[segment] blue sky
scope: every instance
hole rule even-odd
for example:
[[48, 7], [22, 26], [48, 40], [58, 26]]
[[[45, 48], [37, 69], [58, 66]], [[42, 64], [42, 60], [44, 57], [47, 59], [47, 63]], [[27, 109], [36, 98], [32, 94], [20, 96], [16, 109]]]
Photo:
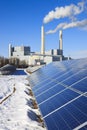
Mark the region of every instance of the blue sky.
[[59, 30], [63, 28], [63, 47], [64, 55], [66, 56], [70, 56], [73, 58], [87, 57], [87, 7], [87, 0], [0, 0], [0, 45], [1, 43], [0, 51], [0, 55], [3, 56], [8, 57], [8, 44], [10, 43], [14, 46], [19, 46], [21, 45], [30, 46], [32, 51], [40, 51], [41, 43], [41, 26], [44, 25], [45, 31], [46, 33], [50, 33], [45, 35], [45, 42], [46, 50], [55, 49], [59, 48]]

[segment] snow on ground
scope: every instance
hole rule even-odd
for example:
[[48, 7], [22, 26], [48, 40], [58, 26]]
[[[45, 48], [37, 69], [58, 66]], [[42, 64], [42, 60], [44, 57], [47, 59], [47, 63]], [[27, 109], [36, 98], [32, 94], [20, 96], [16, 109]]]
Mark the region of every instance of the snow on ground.
[[46, 130], [46, 128], [42, 128], [41, 123], [38, 122], [36, 114], [40, 112], [36, 109], [32, 108], [31, 100], [32, 98], [29, 94], [29, 88], [30, 90], [28, 83], [26, 74], [25, 76], [15, 76], [11, 75], [9, 76], [0, 76], [0, 130]]

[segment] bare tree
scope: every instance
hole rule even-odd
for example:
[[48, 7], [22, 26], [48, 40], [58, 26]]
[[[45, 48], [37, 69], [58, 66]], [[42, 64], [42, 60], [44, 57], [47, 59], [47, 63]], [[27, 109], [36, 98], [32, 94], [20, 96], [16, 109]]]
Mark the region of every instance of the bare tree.
[[19, 64], [20, 60], [17, 58], [10, 58], [9, 60], [9, 64], [14, 65], [17, 67], [19, 66]]
[[9, 63], [9, 62], [8, 58], [6, 58], [2, 56], [0, 56], [0, 67], [1, 67]]

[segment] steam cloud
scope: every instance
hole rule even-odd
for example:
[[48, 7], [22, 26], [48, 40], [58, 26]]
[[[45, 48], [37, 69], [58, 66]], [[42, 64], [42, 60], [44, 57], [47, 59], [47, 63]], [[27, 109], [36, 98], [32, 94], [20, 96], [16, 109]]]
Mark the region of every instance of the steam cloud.
[[58, 24], [56, 28], [54, 30], [50, 30], [47, 32], [45, 33], [47, 34], [54, 33], [58, 30], [60, 29], [64, 29], [76, 27], [79, 27], [85, 30], [87, 30], [87, 19], [81, 20], [80, 21], [76, 19], [76, 15], [82, 14], [81, 13], [85, 10], [87, 10], [86, 4], [87, 6], [87, 0], [82, 0], [84, 1], [80, 2], [76, 5], [72, 4], [64, 7], [56, 7], [54, 11], [53, 10], [48, 13], [44, 18], [43, 21], [45, 24], [52, 21], [52, 20], [56, 19], [65, 18], [65, 17], [69, 18], [71, 22], [70, 23], [66, 22]]
[[66, 17], [69, 17], [71, 20], [73, 16], [74, 18], [74, 16], [79, 14], [84, 11], [85, 5], [84, 7], [85, 2], [80, 2], [76, 5], [72, 4], [68, 6], [62, 7], [56, 7], [54, 11], [53, 10], [51, 11], [44, 17], [43, 22], [46, 23], [47, 23], [53, 20], [54, 19], [58, 19]]
[[80, 21], [79, 21], [68, 23], [62, 23], [57, 26], [54, 30], [49, 30], [51, 31], [46, 32], [46, 34], [54, 33], [59, 29], [64, 29], [76, 27], [81, 27], [79, 28], [83, 27], [81, 28], [86, 29], [87, 27], [87, 19], [84, 20]]

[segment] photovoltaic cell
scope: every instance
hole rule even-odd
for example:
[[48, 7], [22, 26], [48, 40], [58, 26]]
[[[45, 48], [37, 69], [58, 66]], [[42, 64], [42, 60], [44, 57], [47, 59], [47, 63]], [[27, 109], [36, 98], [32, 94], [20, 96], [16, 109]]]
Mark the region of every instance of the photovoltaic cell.
[[84, 72], [86, 71], [83, 71], [79, 73], [73, 76], [72, 76], [66, 80], [62, 82], [65, 83], [63, 84], [69, 85], [69, 86], [78, 81], [84, 78], [85, 76], [86, 78], [87, 73]]
[[[29, 81], [32, 88], [33, 93], [35, 97], [44, 120], [47, 128], [49, 130], [77, 130], [78, 127], [79, 129], [80, 130], [85, 130], [87, 127], [87, 58], [83, 58], [85, 59], [81, 59], [57, 62], [50, 63], [50, 64], [45, 66], [32, 74], [29, 78]], [[83, 125], [86, 124], [85, 126]]]
[[87, 76], [86, 78], [82, 80], [76, 84], [71, 87], [74, 88], [82, 92], [87, 92]]
[[[63, 93], [57, 94], [57, 95], [50, 98], [47, 97], [47, 101], [46, 98], [43, 102], [41, 99], [42, 99], [41, 96], [38, 98], [37, 97], [37, 101], [41, 110], [43, 116], [45, 116], [49, 113], [60, 107], [68, 102], [78, 96], [80, 95], [70, 90], [66, 90], [66, 91], [61, 92]], [[44, 105], [44, 109], [43, 107]], [[47, 110], [48, 108], [48, 112]]]
[[[46, 92], [50, 90], [48, 89], [53, 89], [51, 88], [57, 86], [57, 84], [56, 82], [48, 82], [50, 83], [46, 84], [46, 88], [45, 86], [41, 87], [43, 88], [37, 89], [38, 90], [33, 93], [37, 96], [40, 95], [41, 95], [41, 94]], [[58, 88], [59, 87], [57, 87], [57, 88]]]
[[[78, 107], [78, 105], [81, 106], [83, 105], [81, 101], [85, 99], [82, 99], [86, 97], [83, 97], [79, 98], [79, 100], [77, 100], [69, 104], [57, 111], [52, 114], [51, 114], [45, 118], [45, 120], [47, 124], [48, 130], [50, 129], [50, 130], [54, 129], [53, 128], [49, 126], [54, 123], [52, 123], [54, 119], [55, 125], [55, 130], [59, 129], [60, 130], [71, 130], [75, 128], [75, 127], [81, 125], [79, 124], [83, 124], [86, 120], [87, 122], [87, 107], [84, 103], [85, 108]], [[50, 124], [49, 122], [50, 120]], [[86, 100], [87, 102], [87, 99]]]

